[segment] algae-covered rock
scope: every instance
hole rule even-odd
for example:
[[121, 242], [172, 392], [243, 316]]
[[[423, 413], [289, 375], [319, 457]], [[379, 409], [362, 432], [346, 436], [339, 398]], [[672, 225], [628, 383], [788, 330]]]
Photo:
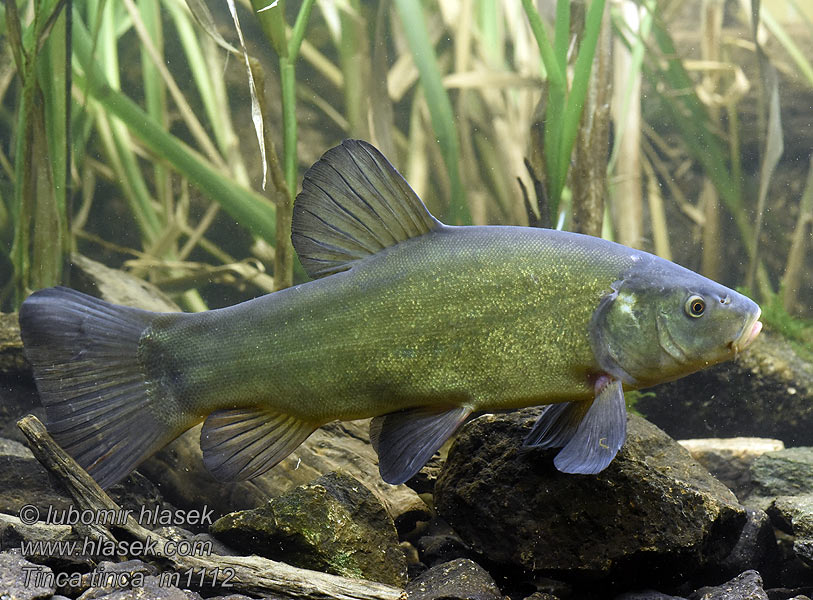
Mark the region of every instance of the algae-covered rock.
[[406, 589], [408, 600], [502, 600], [503, 597], [490, 574], [484, 569], [473, 561], [466, 559], [458, 559], [433, 567], [412, 581]]
[[774, 497], [785, 496], [809, 493], [813, 488], [813, 447], [796, 447], [767, 453], [757, 458], [751, 467], [752, 493], [748, 500], [749, 504], [766, 508]]
[[791, 344], [778, 336], [763, 332], [748, 349], [739, 355], [736, 360], [723, 363], [680, 379], [651, 388], [652, 393], [639, 398], [635, 406], [641, 414], [675, 438], [688, 438], [754, 436], [776, 438], [790, 446], [813, 445], [813, 365], [798, 353]]
[[349, 577], [362, 578], [399, 586], [406, 584], [406, 560], [399, 546], [394, 525], [385, 508], [365, 486], [349, 475], [334, 472], [323, 476], [284, 495], [273, 499], [256, 509], [231, 513], [216, 521], [211, 529], [213, 535], [231, 547], [301, 567]]
[[[571, 581], [612, 579], [614, 583], [631, 582], [642, 585], [688, 580], [706, 570], [716, 569], [732, 553], [746, 522], [746, 512], [730, 491], [693, 460], [687, 451], [653, 425], [636, 416], [629, 417], [627, 442], [607, 470], [592, 476], [571, 475], [557, 472], [551, 460], [556, 451], [522, 451], [521, 444], [540, 411], [534, 408], [509, 414], [484, 416], [466, 425], [450, 450], [446, 465], [437, 483], [435, 500], [439, 512], [472, 548], [492, 561], [532, 571], [554, 572]], [[731, 565], [732, 575], [745, 569], [740, 565]]]

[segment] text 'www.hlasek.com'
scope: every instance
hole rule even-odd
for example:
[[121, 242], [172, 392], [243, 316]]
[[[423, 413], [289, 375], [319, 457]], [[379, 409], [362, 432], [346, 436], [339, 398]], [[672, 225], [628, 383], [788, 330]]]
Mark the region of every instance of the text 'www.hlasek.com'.
[[[68, 529], [64, 539], [38, 539], [33, 529], [31, 539], [22, 539], [19, 549], [23, 556], [74, 559], [78, 558], [98, 562], [105, 560], [116, 561], [124, 557], [131, 559], [175, 558], [209, 556], [213, 553], [212, 540], [188, 539], [170, 539], [148, 536], [143, 540], [117, 540], [94, 535], [71, 537]], [[206, 506], [201, 510], [171, 510], [157, 506], [142, 506], [138, 509], [88, 509], [80, 510], [73, 506], [58, 508], [51, 506], [43, 509], [28, 503], [19, 510], [18, 517], [23, 525], [35, 527], [39, 524], [72, 527], [76, 526], [109, 528], [124, 526], [130, 518], [143, 527], [171, 526], [180, 527], [195, 527], [211, 525], [213, 511]], [[105, 570], [102, 564], [89, 573], [57, 571], [38, 565], [23, 568], [23, 585], [38, 587], [140, 587], [151, 574], [139, 569], [129, 571], [125, 569]], [[230, 587], [235, 574], [233, 569], [196, 567], [180, 571], [161, 572], [151, 580], [159, 586], [192, 587]]]

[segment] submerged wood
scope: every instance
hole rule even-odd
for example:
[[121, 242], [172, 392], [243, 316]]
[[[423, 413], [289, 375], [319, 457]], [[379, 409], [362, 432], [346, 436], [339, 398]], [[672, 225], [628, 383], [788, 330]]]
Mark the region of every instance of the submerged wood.
[[[399, 588], [361, 579], [352, 579], [299, 568], [258, 556], [180, 556], [164, 552], [165, 544], [170, 540], [141, 526], [132, 516], [128, 516], [127, 521], [119, 527], [135, 538], [144, 542], [149, 538], [156, 541], [157, 554], [167, 560], [170, 568], [179, 573], [195, 570], [231, 569], [235, 574], [231, 582], [234, 591], [262, 594], [273, 594], [287, 598], [351, 600], [399, 600], [407, 598], [405, 592]], [[48, 434], [44, 425], [34, 415], [27, 415], [18, 421], [18, 426], [24, 434], [34, 455], [46, 469], [60, 480], [76, 503], [78, 510], [107, 511], [121, 511], [121, 509], [98, 485]], [[78, 533], [115, 539], [109, 528], [97, 524], [88, 526], [89, 530]]]

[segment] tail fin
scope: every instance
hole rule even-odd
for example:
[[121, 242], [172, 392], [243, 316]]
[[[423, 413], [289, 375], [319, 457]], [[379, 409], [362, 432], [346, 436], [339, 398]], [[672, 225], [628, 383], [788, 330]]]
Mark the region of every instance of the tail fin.
[[32, 366], [42, 402], [45, 408], [48, 429], [56, 441], [86, 469], [102, 487], [109, 487], [123, 478], [141, 462], [181, 433], [155, 418], [156, 411], [150, 410], [151, 399], [143, 369], [138, 359], [139, 342], [142, 334], [156, 315], [152, 312], [110, 304], [67, 288], [56, 287], [38, 291], [25, 300], [20, 309], [19, 318], [26, 357]]

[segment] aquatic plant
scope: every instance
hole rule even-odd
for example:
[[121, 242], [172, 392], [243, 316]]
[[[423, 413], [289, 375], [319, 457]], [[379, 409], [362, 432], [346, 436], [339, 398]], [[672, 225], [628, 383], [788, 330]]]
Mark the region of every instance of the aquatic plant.
[[[764, 57], [759, 59], [748, 12], [732, 5], [727, 9], [741, 36], [735, 40], [721, 28], [721, 4], [703, 1], [699, 50], [692, 54], [676, 37], [682, 3], [557, 1], [550, 12], [539, 2], [505, 3], [490, 0], [363, 2], [233, 2], [245, 41], [243, 47], [227, 4], [174, 0], [20, 0], [0, 7], [7, 65], [1, 68], [0, 216], [2, 306], [9, 310], [32, 289], [66, 280], [63, 266], [74, 249], [125, 267], [182, 296], [189, 310], [222, 302], [208, 285], [224, 283], [241, 289], [226, 293], [231, 300], [289, 285], [297, 265], [288, 243], [290, 207], [305, 167], [344, 136], [369, 139], [396, 163], [436, 215], [450, 223], [543, 223], [599, 234], [685, 262], [696, 261], [705, 273], [743, 283], [752, 272], [753, 288], [767, 299], [782, 286], [787, 310], [809, 314], [809, 213], [799, 188], [777, 194], [770, 182], [789, 168], [769, 130], [772, 96], [781, 118], [786, 91], [766, 85], [767, 66], [806, 89], [813, 87], [813, 71], [797, 30], [810, 33], [810, 20], [800, 8], [795, 21], [781, 20], [763, 6], [756, 16]], [[743, 147], [756, 137], [764, 159], [743, 164]], [[777, 238], [780, 214], [795, 224], [793, 236]], [[677, 241], [701, 240], [703, 251], [678, 249]], [[751, 266], [727, 268], [741, 249]], [[750, 105], [757, 105], [756, 123], [741, 118]], [[251, 123], [261, 115], [259, 146]], [[628, 63], [611, 67], [627, 51]]]

